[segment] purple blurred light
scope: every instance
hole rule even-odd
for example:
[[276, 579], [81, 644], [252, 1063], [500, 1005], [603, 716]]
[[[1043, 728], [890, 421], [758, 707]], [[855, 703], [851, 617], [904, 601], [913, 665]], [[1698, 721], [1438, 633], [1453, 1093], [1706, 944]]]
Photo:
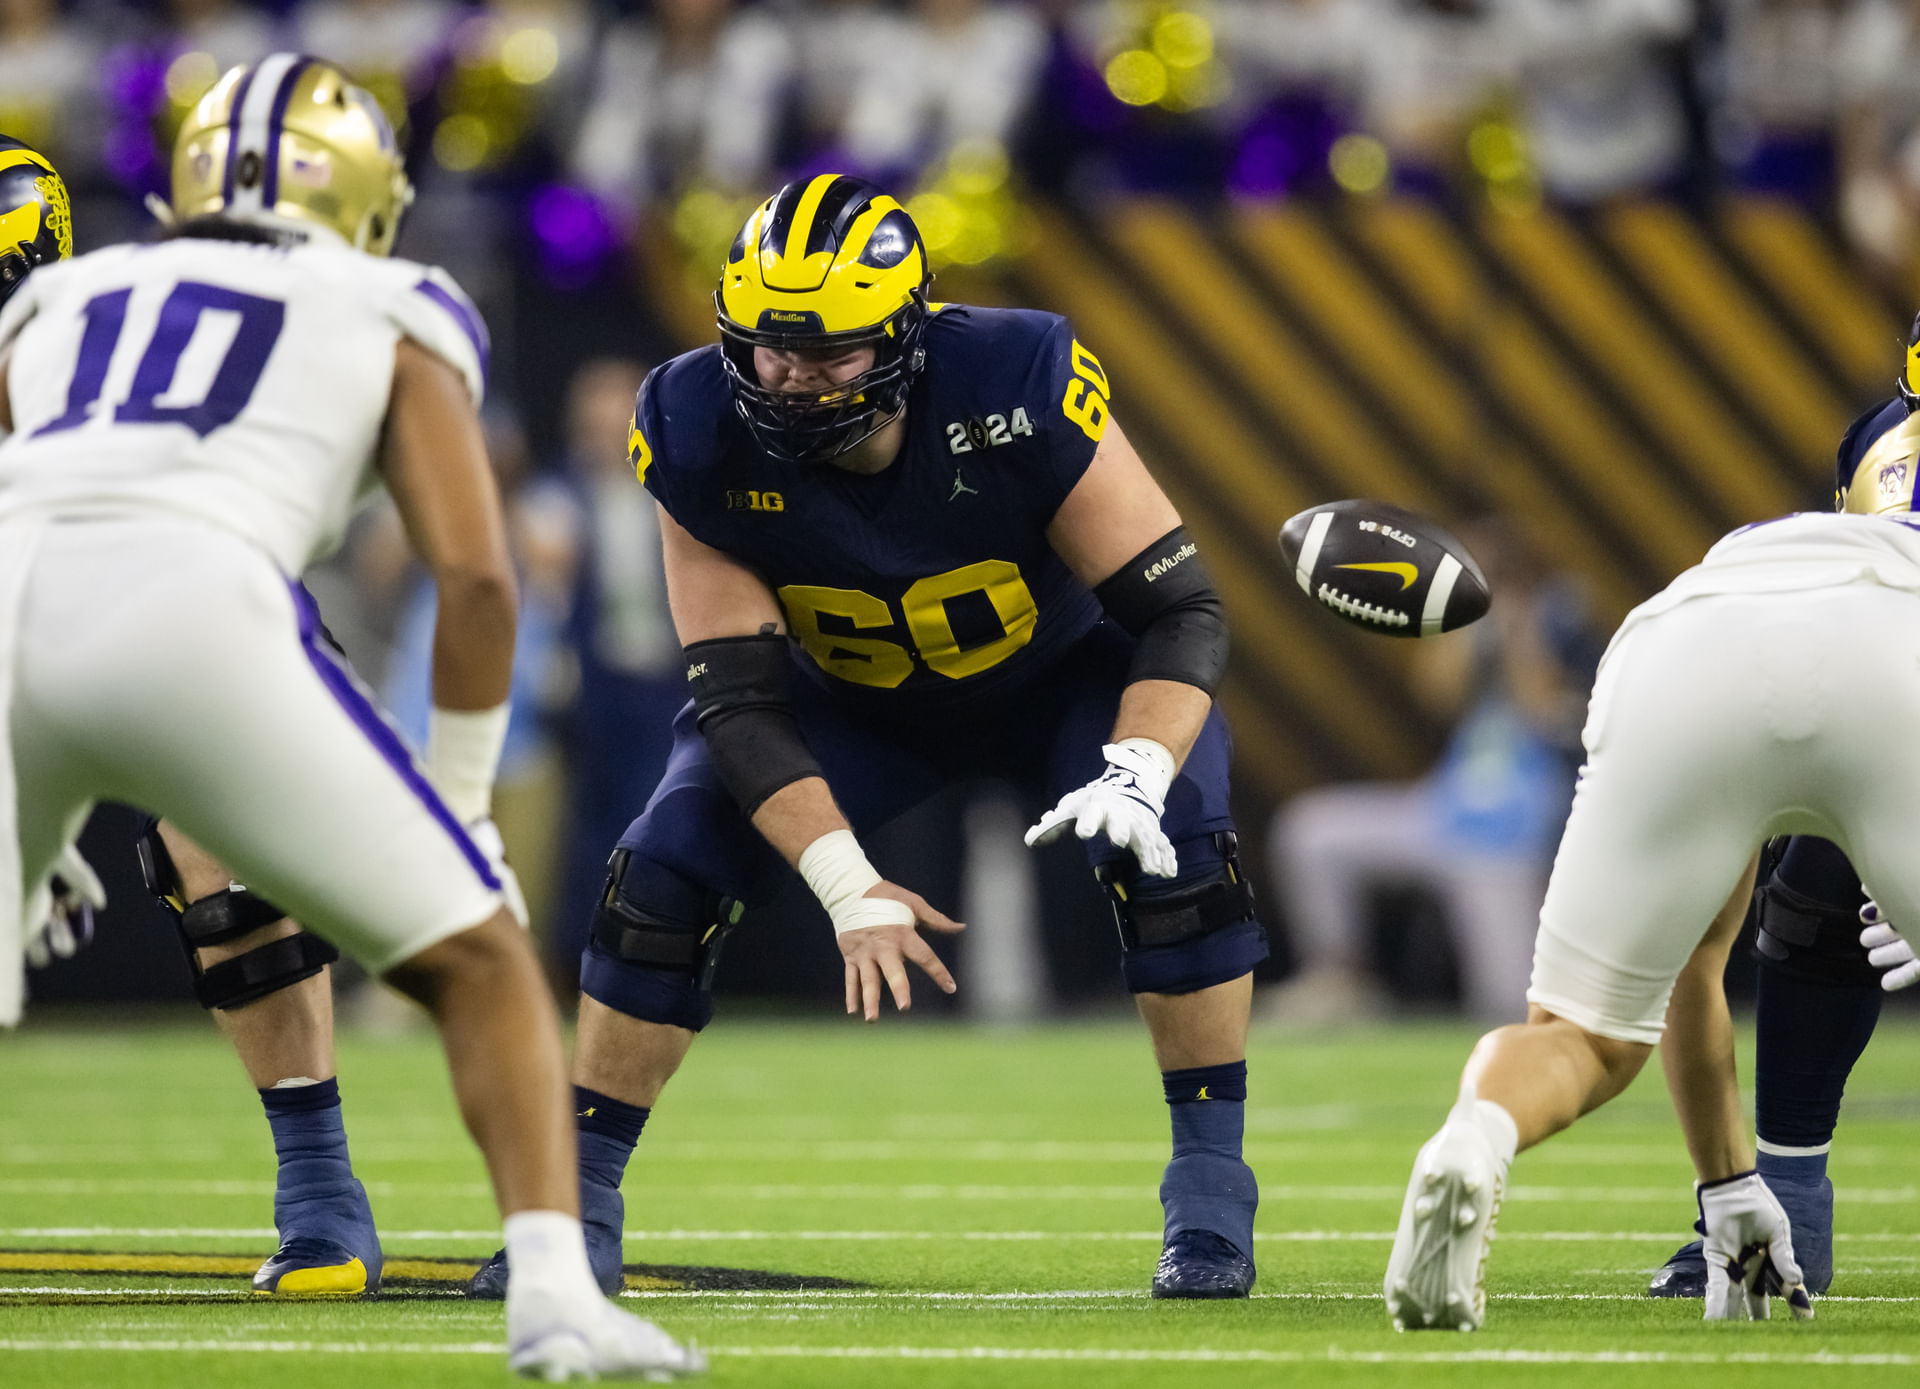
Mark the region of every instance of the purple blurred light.
[[591, 192], [564, 184], [551, 184], [536, 191], [528, 204], [528, 221], [540, 250], [543, 267], [556, 282], [579, 283], [590, 277], [621, 241], [619, 230], [612, 219]]

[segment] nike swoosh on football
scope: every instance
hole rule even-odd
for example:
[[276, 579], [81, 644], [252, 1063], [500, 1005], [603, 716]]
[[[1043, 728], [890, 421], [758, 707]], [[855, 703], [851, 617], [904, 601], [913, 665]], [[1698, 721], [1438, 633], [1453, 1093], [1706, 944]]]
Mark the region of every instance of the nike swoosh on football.
[[1403, 591], [1410, 586], [1418, 577], [1418, 570], [1415, 565], [1405, 562], [1365, 562], [1335, 565], [1334, 568], [1384, 572], [1397, 575], [1401, 578]]

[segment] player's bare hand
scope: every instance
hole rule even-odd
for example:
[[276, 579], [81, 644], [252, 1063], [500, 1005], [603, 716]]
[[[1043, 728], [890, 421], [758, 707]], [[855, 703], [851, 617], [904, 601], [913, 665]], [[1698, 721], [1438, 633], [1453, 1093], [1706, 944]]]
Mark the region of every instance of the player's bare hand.
[[907, 965], [909, 961], [925, 972], [944, 993], [954, 993], [958, 987], [944, 964], [918, 932], [919, 928], [950, 934], [964, 930], [964, 924], [949, 919], [915, 893], [888, 882], [878, 883], [863, 896], [868, 899], [887, 900], [899, 903], [912, 913], [912, 923], [869, 926], [840, 932], [837, 937], [845, 962], [845, 997], [847, 1014], [860, 1013], [868, 1023], [878, 1021], [883, 990], [890, 990], [897, 1009], [904, 1012], [912, 1006]]

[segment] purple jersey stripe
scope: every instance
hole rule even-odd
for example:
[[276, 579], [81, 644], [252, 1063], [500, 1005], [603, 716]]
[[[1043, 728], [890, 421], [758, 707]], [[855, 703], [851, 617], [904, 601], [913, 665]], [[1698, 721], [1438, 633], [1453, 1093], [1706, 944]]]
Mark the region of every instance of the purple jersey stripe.
[[447, 832], [485, 885], [498, 892], [502, 884], [486, 859], [415, 764], [407, 746], [360, 687], [355, 677], [335, 660], [328, 648], [316, 603], [298, 581], [288, 581], [298, 617], [300, 640], [311, 665], [331, 694], [414, 795]]
[[228, 142], [223, 170], [222, 203], [231, 206], [235, 192], [235, 170], [238, 153], [239, 135], [242, 110], [257, 68], [250, 66], [235, 89], [231, 105], [228, 126]]
[[302, 57], [287, 69], [274, 96], [268, 119], [267, 143], [264, 158], [262, 201], [264, 209], [271, 211], [277, 202], [280, 154], [280, 146], [285, 115], [295, 86], [302, 74], [313, 62], [312, 58]]
[[482, 378], [487, 376], [490, 352], [490, 339], [484, 322], [470, 303], [462, 296], [451, 293], [432, 279], [423, 279], [414, 288], [444, 308], [452, 317], [473, 345], [479, 362]]

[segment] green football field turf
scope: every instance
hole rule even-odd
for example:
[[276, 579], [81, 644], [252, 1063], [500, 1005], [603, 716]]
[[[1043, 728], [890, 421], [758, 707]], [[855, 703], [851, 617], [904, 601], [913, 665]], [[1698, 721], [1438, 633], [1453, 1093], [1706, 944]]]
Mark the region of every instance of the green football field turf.
[[[1839, 1277], [1813, 1324], [1701, 1325], [1698, 1304], [1648, 1301], [1639, 1292], [1693, 1218], [1688, 1169], [1655, 1067], [1613, 1106], [1516, 1163], [1491, 1260], [1489, 1326], [1481, 1334], [1391, 1332], [1378, 1289], [1410, 1157], [1442, 1116], [1473, 1033], [1461, 1026], [1412, 1027], [1303, 1041], [1260, 1032], [1252, 1050], [1247, 1152], [1262, 1181], [1256, 1297], [1248, 1304], [1162, 1304], [1145, 1297], [1157, 1239], [1167, 1117], [1143, 1035], [1121, 1023], [1003, 1031], [886, 1020], [876, 1027], [720, 1022], [701, 1043], [650, 1126], [626, 1183], [630, 1263], [628, 1305], [711, 1350], [713, 1384], [1090, 1386], [1293, 1384], [1736, 1384], [1912, 1383], [1920, 1361], [1919, 1026], [1888, 1021], [1856, 1075], [1836, 1155]], [[447, 1280], [497, 1244], [481, 1164], [463, 1137], [431, 1037], [347, 1040], [340, 1067], [354, 1156], [382, 1224], [394, 1293], [373, 1302], [285, 1303], [250, 1297], [245, 1272], [271, 1248], [271, 1145], [256, 1100], [211, 1028], [194, 1021], [154, 1028], [32, 1019], [0, 1052], [0, 1387], [429, 1385], [505, 1383], [501, 1308], [447, 1297]]]

